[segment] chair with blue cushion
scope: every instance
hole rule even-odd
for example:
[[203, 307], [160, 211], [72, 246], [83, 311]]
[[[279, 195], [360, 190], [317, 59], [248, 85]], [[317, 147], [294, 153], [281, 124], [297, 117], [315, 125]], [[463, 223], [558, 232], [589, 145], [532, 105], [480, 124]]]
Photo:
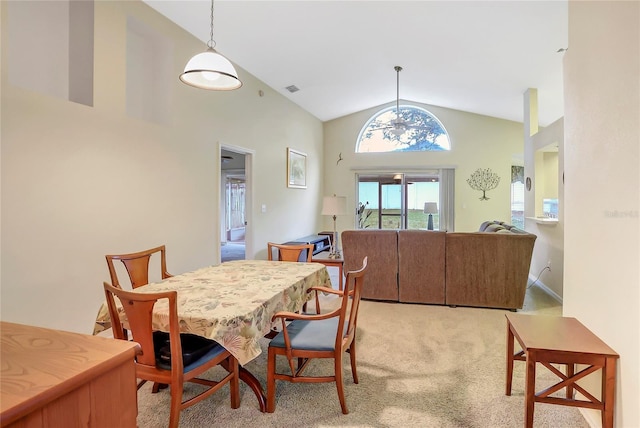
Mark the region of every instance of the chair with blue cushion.
[[[226, 349], [214, 341], [202, 337], [180, 333], [177, 311], [177, 291], [151, 293], [143, 293], [123, 290], [104, 283], [104, 287], [115, 339], [128, 340], [120, 318], [119, 308], [116, 304], [116, 297], [119, 301], [121, 310], [128, 323], [128, 329], [132, 333], [134, 341], [140, 344], [142, 352], [135, 357], [136, 378], [141, 379], [138, 385], [138, 389], [147, 381], [169, 385], [171, 397], [169, 428], [178, 428], [181, 410], [199, 402], [229, 384], [231, 401], [231, 407], [235, 409], [240, 406], [238, 362]], [[167, 299], [169, 306], [169, 332], [152, 331], [152, 315], [154, 306], [160, 299]], [[206, 387], [203, 391], [183, 402], [183, 382], [197, 383]], [[222, 365], [229, 373], [218, 381], [198, 377], [217, 365]]]
[[[349, 352], [351, 367], [354, 383], [359, 383], [356, 368], [356, 336], [357, 318], [364, 278], [367, 267], [367, 257], [365, 257], [360, 270], [347, 272], [344, 291], [340, 291], [319, 287], [312, 287], [309, 292], [316, 292], [316, 302], [317, 314], [300, 314], [289, 312], [278, 312], [273, 317], [273, 322], [280, 318], [283, 329], [269, 342], [267, 376], [267, 412], [275, 412], [276, 380], [284, 380], [295, 383], [335, 382], [343, 414], [348, 414], [345, 398], [343, 382], [343, 352]], [[334, 374], [325, 376], [304, 376], [304, 371], [312, 360], [318, 358], [334, 358]], [[340, 298], [340, 308], [325, 314], [319, 313], [318, 292], [337, 294]], [[276, 372], [276, 359], [278, 355], [286, 357], [290, 371], [286, 373]]]
[[[174, 276], [167, 272], [166, 263], [166, 251], [165, 244], [157, 247], [133, 253], [113, 255], [105, 255], [111, 280], [111, 284], [118, 288], [122, 288], [116, 271], [116, 267], [114, 261], [118, 260], [122, 262], [127, 272], [132, 290], [149, 283], [149, 266], [151, 257], [156, 257], [159, 253], [160, 259], [160, 270], [161, 278], [164, 279]], [[156, 383], [151, 391], [156, 394], [160, 389], [164, 389], [167, 386]], [[104, 329], [111, 327], [111, 323], [108, 321], [101, 324], [101, 328]]]

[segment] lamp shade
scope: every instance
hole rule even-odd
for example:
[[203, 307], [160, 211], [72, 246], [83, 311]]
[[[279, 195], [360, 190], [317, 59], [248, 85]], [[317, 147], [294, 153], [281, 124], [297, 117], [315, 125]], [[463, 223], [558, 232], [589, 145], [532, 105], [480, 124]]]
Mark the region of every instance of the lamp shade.
[[320, 213], [323, 215], [333, 215], [333, 216], [346, 214], [346, 197], [342, 196], [337, 196], [325, 196], [323, 200], [322, 212]]
[[229, 60], [222, 55], [216, 52], [213, 48], [209, 48], [204, 52], [196, 55], [189, 60], [185, 67], [184, 71], [179, 77], [182, 82], [191, 86], [202, 89], [213, 90], [231, 90], [239, 88], [242, 84], [234, 67]]
[[424, 211], [422, 211], [426, 214], [437, 214], [438, 212], [437, 202], [425, 202], [424, 207]]

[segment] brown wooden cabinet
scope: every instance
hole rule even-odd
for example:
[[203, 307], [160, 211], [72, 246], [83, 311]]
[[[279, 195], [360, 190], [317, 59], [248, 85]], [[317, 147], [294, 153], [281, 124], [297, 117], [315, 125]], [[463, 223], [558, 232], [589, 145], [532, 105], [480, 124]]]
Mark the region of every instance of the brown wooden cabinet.
[[5, 322], [0, 322], [1, 336], [0, 411], [0, 427], [72, 427], [76, 426], [99, 427], [136, 427], [137, 409], [137, 394], [134, 358], [140, 346], [136, 343]]

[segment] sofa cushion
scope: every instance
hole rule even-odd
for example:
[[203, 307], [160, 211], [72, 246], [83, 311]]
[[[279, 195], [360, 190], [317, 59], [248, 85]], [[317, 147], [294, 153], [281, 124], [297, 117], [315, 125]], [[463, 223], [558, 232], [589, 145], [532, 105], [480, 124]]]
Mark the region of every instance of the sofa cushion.
[[530, 233], [526, 231], [521, 229], [514, 226], [513, 226], [508, 230], [513, 233], [523, 234], [527, 234]]
[[479, 231], [481, 232], [485, 231], [486, 228], [490, 225], [494, 223], [494, 221], [484, 221], [480, 226]]
[[505, 227], [499, 224], [493, 223], [489, 225], [484, 229], [484, 232], [496, 232], [501, 230], [505, 230]]
[[513, 233], [511, 229], [503, 228], [501, 229], [495, 230], [495, 233], [505, 234], [509, 234]]

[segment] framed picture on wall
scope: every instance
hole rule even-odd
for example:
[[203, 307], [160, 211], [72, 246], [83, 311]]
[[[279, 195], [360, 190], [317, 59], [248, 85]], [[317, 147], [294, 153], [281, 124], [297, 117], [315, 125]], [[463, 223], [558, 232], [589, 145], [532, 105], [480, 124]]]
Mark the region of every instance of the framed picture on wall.
[[306, 162], [308, 156], [304, 153], [287, 147], [287, 187], [292, 188], [307, 188], [306, 176], [307, 166]]

